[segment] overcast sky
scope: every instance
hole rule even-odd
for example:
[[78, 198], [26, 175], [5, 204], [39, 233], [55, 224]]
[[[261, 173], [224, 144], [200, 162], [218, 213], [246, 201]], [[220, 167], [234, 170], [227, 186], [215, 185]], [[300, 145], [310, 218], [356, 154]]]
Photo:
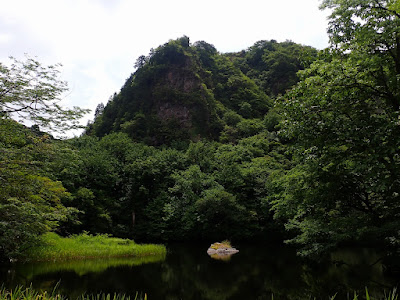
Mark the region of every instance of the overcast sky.
[[[245, 1], [225, 0], [205, 0], [199, 1], [179, 0], [12, 0], [2, 0], [0, 12], [0, 62], [7, 63], [10, 55], [23, 60], [25, 53], [35, 57], [45, 65], [58, 63], [62, 64], [62, 79], [68, 81], [69, 91], [64, 97], [63, 106], [79, 106], [94, 110], [101, 101], [105, 104], [112, 94], [119, 91], [125, 81], [134, 70], [133, 64], [140, 55], [147, 55], [151, 49], [184, 35], [188, 36], [191, 42], [202, 40], [214, 45], [219, 52], [231, 52], [246, 49], [257, 41], [274, 39], [279, 42], [288, 40], [322, 49], [328, 46], [328, 38], [326, 32], [328, 12], [318, 10], [320, 0], [249, 0]], [[93, 118], [93, 111], [83, 122]]]

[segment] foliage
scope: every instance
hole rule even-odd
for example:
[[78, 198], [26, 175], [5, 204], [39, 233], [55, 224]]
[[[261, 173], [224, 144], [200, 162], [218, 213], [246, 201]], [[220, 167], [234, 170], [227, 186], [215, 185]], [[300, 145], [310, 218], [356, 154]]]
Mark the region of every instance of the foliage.
[[[141, 58], [137, 69], [127, 80], [120, 93], [114, 95], [104, 109], [101, 115], [96, 114], [94, 123], [88, 127], [87, 134], [101, 137], [112, 132], [123, 131], [136, 141], [141, 141], [151, 145], [170, 145], [177, 141], [197, 140], [201, 138], [218, 140], [225, 125], [234, 127], [240, 118], [253, 119], [262, 119], [272, 105], [272, 101], [264, 92], [265, 86], [259, 86], [238, 67], [229, 55], [223, 55], [218, 53], [214, 46], [202, 41], [191, 44], [186, 36], [169, 42], [151, 51], [150, 56]], [[294, 80], [286, 80], [284, 75], [279, 81], [287, 88], [294, 84]], [[282, 58], [278, 55], [269, 59], [272, 63]], [[300, 68], [296, 67], [290, 72], [294, 74]], [[298, 44], [290, 43], [291, 47], [296, 48]], [[286, 51], [291, 52], [291, 48]]]
[[[84, 212], [80, 217], [81, 224], [79, 229], [71, 225], [66, 231], [78, 232], [83, 229], [93, 232], [109, 232], [119, 236], [132, 236], [140, 240], [165, 240], [203, 238], [262, 238], [274, 236], [271, 231], [281, 232], [281, 223], [273, 221], [270, 206], [265, 200], [267, 194], [266, 183], [274, 170], [288, 169], [289, 159], [284, 153], [285, 146], [281, 144], [277, 135], [267, 132], [266, 126], [275, 132], [280, 116], [272, 111], [264, 121], [264, 116], [270, 109], [272, 101], [263, 90], [265, 86], [259, 85], [247, 75], [249, 70], [242, 67], [244, 63], [231, 54], [225, 55], [218, 53], [214, 46], [202, 41], [191, 44], [186, 36], [151, 50], [149, 55], [138, 59], [136, 71], [128, 78], [120, 93], [114, 95], [88, 129], [87, 135], [100, 137], [100, 139], [85, 137], [73, 141], [73, 145], [82, 156], [78, 174], [79, 182], [72, 183], [75, 207]], [[293, 53], [293, 75], [300, 67], [300, 55], [304, 64], [307, 50], [311, 61], [314, 53], [311, 49], [289, 42], [275, 45], [277, 52]], [[261, 69], [265, 67], [264, 61], [253, 61], [252, 67]], [[269, 58], [271, 64], [280, 59], [278, 54]], [[296, 81], [290, 80], [285, 83], [286, 89]], [[93, 160], [92, 167], [86, 170], [88, 160]], [[158, 148], [143, 146], [142, 142]]]
[[45, 66], [33, 58], [27, 57], [25, 61], [20, 61], [10, 56], [12, 62], [10, 66], [0, 63], [0, 116], [3, 118], [7, 116], [19, 116], [22, 121], [30, 121], [48, 130], [62, 132], [68, 129], [75, 128], [79, 128], [78, 121], [88, 110], [81, 109], [77, 107], [70, 109], [65, 109], [60, 106], [60, 95], [67, 90], [66, 83], [59, 79], [59, 64], [55, 65]]
[[[267, 133], [266, 124], [271, 128], [277, 125], [276, 116], [271, 114], [267, 122], [263, 120], [271, 105], [271, 101], [260, 87], [240, 70], [230, 56], [219, 54], [214, 46], [202, 41], [191, 44], [187, 36], [169, 42], [151, 51], [149, 56], [140, 58], [137, 63], [137, 69], [126, 82], [119, 93], [114, 95], [86, 132], [90, 136], [99, 136], [100, 140], [86, 136], [75, 140], [72, 144], [82, 157], [77, 170], [68, 172], [80, 174], [77, 181], [70, 184], [75, 206], [84, 213], [80, 218], [81, 224], [78, 229], [71, 225], [65, 232], [78, 232], [83, 229], [93, 232], [109, 232], [119, 236], [132, 236], [140, 240], [203, 239], [228, 237], [233, 238], [266, 237], [270, 231], [280, 228], [281, 224], [274, 226], [268, 203], [264, 201], [266, 188], [265, 183], [273, 169], [287, 168], [287, 158], [276, 150], [283, 146], [275, 135]], [[86, 169], [88, 160], [93, 160], [92, 167]], [[231, 145], [222, 145], [209, 140], [218, 141]], [[142, 142], [159, 148], [144, 146]], [[57, 177], [64, 182], [66, 178]]]
[[274, 97], [278, 95], [282, 95], [299, 81], [297, 72], [306, 68], [316, 59], [317, 54], [317, 50], [309, 46], [305, 46], [297, 44], [291, 41], [287, 41], [280, 43], [274, 40], [267, 41], [263, 40], [257, 42], [246, 50], [238, 53], [232, 53], [228, 55], [244, 74], [254, 81], [258, 86], [270, 96]]
[[256, 136], [238, 140], [239, 145], [224, 145], [213, 142], [192, 142], [182, 150], [165, 147], [157, 148], [136, 143], [123, 133], [112, 133], [100, 139], [88, 136], [69, 141], [71, 149], [58, 152], [59, 157], [54, 160], [54, 172], [70, 191], [73, 198], [71, 204], [82, 212], [78, 215], [79, 225], [76, 221], [65, 224], [60, 228], [62, 233], [78, 233], [84, 229], [94, 234], [99, 232], [108, 233], [121, 237], [133, 237], [138, 240], [152, 241], [203, 238], [233, 238], [266, 237], [271, 230], [278, 229], [281, 225], [272, 225], [272, 217], [264, 200], [266, 193], [266, 182], [271, 172], [276, 169], [287, 168], [287, 157], [280, 152], [285, 148], [268, 133], [261, 133]]
[[187, 36], [174, 41], [170, 41], [154, 50], [147, 58], [143, 59], [140, 67], [130, 76], [119, 94], [115, 95], [105, 108], [101, 116], [95, 120], [88, 133], [102, 136], [111, 132], [124, 131], [133, 139], [154, 145], [169, 144], [176, 140], [187, 140], [197, 136], [212, 137], [216, 136], [221, 127], [216, 105], [210, 85], [205, 84], [205, 77], [209, 76], [203, 69], [195, 47], [190, 47]]
[[399, 132], [400, 97], [398, 81], [400, 74], [399, 39], [400, 19], [398, 14], [390, 8], [388, 1], [323, 1], [323, 7], [332, 8], [329, 31], [332, 44], [332, 48], [326, 52], [306, 70], [300, 72], [301, 82], [285, 96], [280, 106], [283, 118], [282, 134], [293, 141], [293, 153], [300, 164], [275, 181], [276, 195], [271, 197], [276, 216], [288, 219], [287, 228], [296, 230], [299, 234], [291, 241], [303, 244], [305, 254], [323, 251], [327, 247], [346, 241], [386, 241], [396, 239], [398, 235], [399, 193]]
[[[332, 43], [331, 48], [318, 53], [314, 48], [290, 42], [259, 41], [246, 50], [236, 53], [221, 54], [211, 45], [203, 41], [192, 44], [187, 36], [166, 43], [138, 59], [135, 69], [118, 94], [113, 95], [105, 106], [101, 104], [96, 109], [95, 118], [82, 137], [59, 142], [34, 127], [30, 130], [2, 117], [0, 136], [2, 156], [0, 163], [1, 174], [0, 230], [3, 234], [2, 255], [11, 257], [32, 246], [40, 234], [54, 230], [63, 235], [77, 234], [83, 231], [106, 234], [143, 241], [162, 241], [204, 239], [250, 239], [287, 238], [302, 246], [303, 254], [320, 253], [340, 243], [388, 240], [397, 245], [399, 238], [399, 187], [400, 112], [399, 13], [396, 1], [370, 0], [324, 0], [321, 6], [332, 10], [328, 32]], [[44, 68], [29, 58], [26, 63], [16, 62], [11, 69], [1, 65], [2, 72], [23, 83], [14, 95], [0, 92], [3, 113], [12, 114], [10, 107], [27, 113], [49, 125], [64, 126], [66, 119], [57, 118], [61, 123], [46, 123], [51, 120], [25, 103], [42, 94], [42, 104], [50, 100], [50, 112], [63, 115], [65, 111], [54, 102], [66, 86], [57, 79], [57, 67]], [[13, 104], [18, 95], [26, 95]], [[21, 76], [26, 68], [28, 77]]]
[[[67, 221], [77, 210], [73, 208], [68, 208], [63, 205], [71, 200], [71, 196], [60, 182], [55, 179], [49, 171], [49, 165], [55, 154], [55, 149], [50, 135], [40, 131], [38, 124], [45, 129], [61, 132], [68, 129], [78, 128], [78, 119], [88, 111], [76, 107], [72, 109], [65, 109], [60, 106], [60, 96], [66, 89], [66, 83], [59, 79], [59, 65], [43, 66], [34, 59], [27, 57], [26, 61], [19, 61], [11, 57], [12, 62], [10, 66], [0, 63], [0, 179], [0, 260], [19, 257], [36, 242], [38, 236], [45, 232], [54, 230], [63, 222]], [[29, 129], [12, 120], [18, 116], [27, 121], [35, 124]]]
[[38, 236], [44, 232], [56, 229], [60, 222], [64, 222], [75, 213], [76, 209], [64, 207], [63, 203], [69, 201], [71, 196], [59, 181], [55, 181], [49, 178], [45, 171], [47, 162], [50, 158], [53, 150], [48, 136], [37, 136], [14, 121], [0, 119], [0, 142], [2, 155], [0, 161], [0, 172], [1, 176], [0, 195], [0, 258], [15, 258], [23, 255], [24, 251], [35, 243]]

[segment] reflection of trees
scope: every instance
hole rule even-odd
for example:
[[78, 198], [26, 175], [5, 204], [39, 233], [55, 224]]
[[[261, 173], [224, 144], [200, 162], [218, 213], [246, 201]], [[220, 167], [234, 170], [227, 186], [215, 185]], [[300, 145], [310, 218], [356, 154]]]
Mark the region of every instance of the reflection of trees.
[[[260, 299], [270, 299], [273, 294], [276, 300], [280, 296], [291, 294], [296, 296], [301, 295], [306, 285], [301, 281], [302, 267], [300, 259], [294, 255], [293, 250], [286, 251], [280, 247], [247, 247], [240, 247], [240, 252], [231, 258], [231, 262], [216, 261], [212, 259], [195, 247], [174, 253], [173, 261], [169, 258], [163, 266], [164, 279], [169, 284], [174, 283], [171, 293], [166, 299], [250, 299], [260, 297]], [[199, 252], [196, 257], [193, 252]]]
[[[170, 289], [167, 293], [165, 299], [246, 299], [251, 298], [270, 299], [273, 294], [274, 299], [307, 299], [311, 296], [326, 298], [337, 293], [344, 296], [349, 292], [358, 291], [363, 294], [365, 286], [370, 287], [370, 294], [378, 295], [383, 292], [384, 286], [377, 283], [384, 283], [382, 264], [378, 262], [376, 254], [370, 251], [343, 251], [332, 254], [332, 260], [305, 261], [296, 256], [292, 250], [281, 247], [247, 247], [240, 247], [240, 253], [233, 257], [231, 262], [214, 261], [196, 247], [178, 249], [163, 265], [163, 281], [168, 283]], [[336, 264], [331, 261], [340, 259], [346, 263]]]
[[379, 299], [384, 296], [384, 290], [389, 291], [394, 286], [385, 282], [384, 273], [384, 268], [378, 255], [374, 250], [368, 249], [342, 249], [331, 254], [330, 259], [315, 261], [301, 262], [301, 275], [302, 288], [298, 290], [293, 294], [287, 294], [288, 299], [299, 299], [301, 294], [304, 299], [311, 295], [318, 298], [325, 298], [329, 296], [337, 295], [337, 299], [346, 298], [349, 294], [352, 295], [356, 292], [361, 295], [365, 294], [365, 287], [368, 287], [369, 294]]
[[202, 252], [199, 247], [193, 246], [194, 247], [177, 249], [163, 266], [163, 278], [172, 288], [165, 299], [173, 300], [174, 299], [230, 299], [239, 292], [242, 286], [257, 269], [252, 270], [241, 264], [237, 264], [236, 256], [229, 262], [214, 260], [207, 255], [205, 246]]
[[[337, 299], [346, 298], [347, 293], [353, 294], [355, 290], [362, 294], [366, 285], [373, 296], [381, 296], [384, 290], [383, 266], [376, 253], [362, 249], [354, 251], [341, 251], [331, 255], [331, 260], [305, 261], [296, 256], [293, 250], [282, 246], [274, 247], [266, 245], [237, 245], [240, 252], [233, 256], [229, 262], [214, 260], [206, 254], [207, 245], [186, 245], [170, 246], [167, 260], [146, 264], [123, 262], [124, 258], [116, 262], [98, 261], [99, 265], [87, 266], [82, 260], [80, 268], [74, 268], [63, 263], [56, 265], [51, 264], [37, 268], [32, 265], [23, 265], [11, 272], [14, 276], [13, 284], [21, 283], [29, 285], [32, 278], [34, 288], [45, 288], [51, 290], [61, 278], [59, 291], [73, 298], [85, 292], [89, 294], [102, 292], [111, 293], [117, 292], [135, 296], [136, 292], [146, 292], [149, 299], [203, 299], [233, 300], [238, 299], [271, 299], [272, 295], [276, 299], [308, 299], [312, 297], [327, 299], [337, 293]], [[388, 284], [385, 291], [389, 291], [392, 284]], [[26, 278], [22, 283], [21, 274]], [[95, 264], [96, 260], [90, 262]]]

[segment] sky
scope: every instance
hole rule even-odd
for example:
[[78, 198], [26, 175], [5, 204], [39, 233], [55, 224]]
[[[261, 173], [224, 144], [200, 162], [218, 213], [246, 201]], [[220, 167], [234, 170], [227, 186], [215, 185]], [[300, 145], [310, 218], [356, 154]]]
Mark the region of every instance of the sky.
[[[214, 45], [220, 53], [245, 50], [259, 40], [276, 40], [280, 42], [287, 40], [321, 49], [328, 47], [328, 37], [326, 33], [328, 12], [319, 10], [320, 0], [204, 0], [200, 1], [186, 0], [24, 0], [1, 0], [0, 19], [0, 62], [7, 64], [9, 55], [24, 61], [25, 54], [38, 59], [43, 65], [62, 64], [61, 79], [68, 82], [69, 91], [62, 96], [62, 105], [66, 107], [78, 106], [91, 109], [91, 113], [82, 120], [83, 125], [92, 118], [96, 107], [101, 102], [105, 104], [114, 93], [118, 93], [126, 80], [134, 70], [135, 61], [141, 55], [148, 55], [151, 49], [185, 35], [189, 37], [191, 42], [202, 40]], [[67, 133], [71, 135], [80, 133]]]

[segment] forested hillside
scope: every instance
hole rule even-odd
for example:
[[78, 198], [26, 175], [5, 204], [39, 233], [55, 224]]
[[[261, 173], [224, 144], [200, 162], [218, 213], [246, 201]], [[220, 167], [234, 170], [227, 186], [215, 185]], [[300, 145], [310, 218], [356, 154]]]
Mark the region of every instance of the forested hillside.
[[198, 141], [202, 139], [226, 142], [234, 142], [242, 137], [253, 135], [265, 127], [264, 119], [273, 104], [272, 97], [282, 94], [298, 81], [296, 73], [308, 65], [311, 61], [316, 59], [317, 53], [315, 49], [290, 42], [278, 43], [274, 41], [260, 41], [248, 49], [239, 53], [222, 54], [217, 51], [214, 46], [202, 41], [191, 44], [188, 37], [183, 37], [177, 40], [172, 40], [152, 51], [147, 57], [141, 55], [136, 64], [137, 70], [129, 77], [119, 93], [114, 95], [103, 109], [99, 110], [94, 123], [90, 125], [87, 134], [101, 137], [112, 132], [123, 132], [128, 134], [133, 140], [151, 145], [170, 145], [174, 142]]
[[[278, 123], [278, 114], [267, 114], [273, 103], [270, 97], [250, 78], [245, 75], [237, 65], [247, 65], [243, 57], [237, 57], [233, 54], [219, 54], [213, 46], [204, 42], [197, 42], [190, 46], [187, 36], [169, 42], [153, 51], [148, 57], [139, 57], [136, 70], [122, 88], [103, 109], [99, 109], [95, 119], [83, 137], [70, 142], [91, 160], [97, 157], [93, 163], [97, 170], [88, 169], [82, 173], [94, 176], [115, 174], [114, 179], [104, 178], [102, 186], [92, 184], [103, 180], [89, 179], [84, 187], [94, 193], [93, 211], [98, 210], [83, 228], [89, 228], [93, 231], [105, 230], [114, 234], [152, 240], [236, 238], [279, 239], [283, 231], [282, 225], [273, 221], [270, 206], [265, 200], [267, 192], [265, 183], [271, 171], [289, 168], [290, 159], [277, 135], [275, 127]], [[257, 44], [275, 45], [278, 50], [287, 47], [296, 47], [300, 49], [313, 49], [288, 42], [282, 44], [272, 41]], [[297, 66], [290, 72], [293, 77], [301, 66], [301, 57], [293, 53], [292, 62], [297, 58]], [[253, 56], [253, 47], [244, 53], [248, 56]], [[88, 210], [79, 206], [80, 200], [76, 206], [81, 210]]]
[[[110, 189], [110, 201], [103, 208], [110, 213], [109, 228], [115, 234], [132, 235], [140, 239], [162, 240], [181, 239], [212, 239], [225, 237], [235, 239], [282, 239], [283, 225], [272, 220], [271, 205], [264, 200], [268, 193], [265, 185], [270, 174], [275, 171], [289, 169], [291, 162], [290, 157], [277, 134], [278, 115], [273, 109], [275, 93], [282, 92], [297, 82], [297, 72], [317, 56], [315, 49], [290, 42], [261, 41], [241, 53], [220, 54], [213, 46], [202, 41], [191, 45], [187, 36], [176, 40], [172, 40], [152, 51], [149, 56], [139, 58], [136, 65], [138, 69], [128, 78], [120, 93], [115, 95], [104, 108], [98, 109], [94, 123], [90, 125], [85, 136], [77, 141], [81, 150], [90, 151], [92, 143], [109, 144], [105, 150], [103, 145], [86, 156], [103, 155], [111, 151], [109, 158], [97, 159], [108, 163], [117, 157], [119, 166], [114, 170], [118, 173], [114, 189]], [[111, 208], [116, 196], [121, 200], [114, 217]], [[93, 186], [86, 186], [97, 194], [106, 190]], [[120, 143], [124, 145], [117, 155], [113, 153]], [[101, 137], [99, 143], [94, 136]], [[136, 218], [133, 225], [132, 214]], [[242, 69], [250, 75], [245, 75]]]
[[[260, 41], [238, 53], [220, 53], [214, 46], [203, 41], [193, 42], [185, 36], [151, 50], [149, 55], [139, 57], [134, 70], [118, 93], [114, 94], [106, 105], [98, 104], [94, 118], [81, 137], [62, 141], [53, 139], [37, 130], [25, 128], [9, 118], [4, 105], [11, 101], [0, 90], [1, 116], [1, 168], [0, 223], [1, 255], [11, 257], [17, 255], [41, 233], [51, 230], [67, 235], [84, 231], [133, 238], [139, 241], [206, 240], [224, 239], [241, 240], [286, 240], [299, 246], [303, 255], [319, 253], [343, 243], [367, 243], [398, 247], [400, 176], [400, 8], [397, 1], [348, 1], [324, 0], [323, 7], [331, 9], [329, 30], [331, 47], [322, 51], [292, 42]], [[33, 226], [20, 221], [33, 218]], [[7, 72], [3, 72], [2, 90], [7, 78]]]

